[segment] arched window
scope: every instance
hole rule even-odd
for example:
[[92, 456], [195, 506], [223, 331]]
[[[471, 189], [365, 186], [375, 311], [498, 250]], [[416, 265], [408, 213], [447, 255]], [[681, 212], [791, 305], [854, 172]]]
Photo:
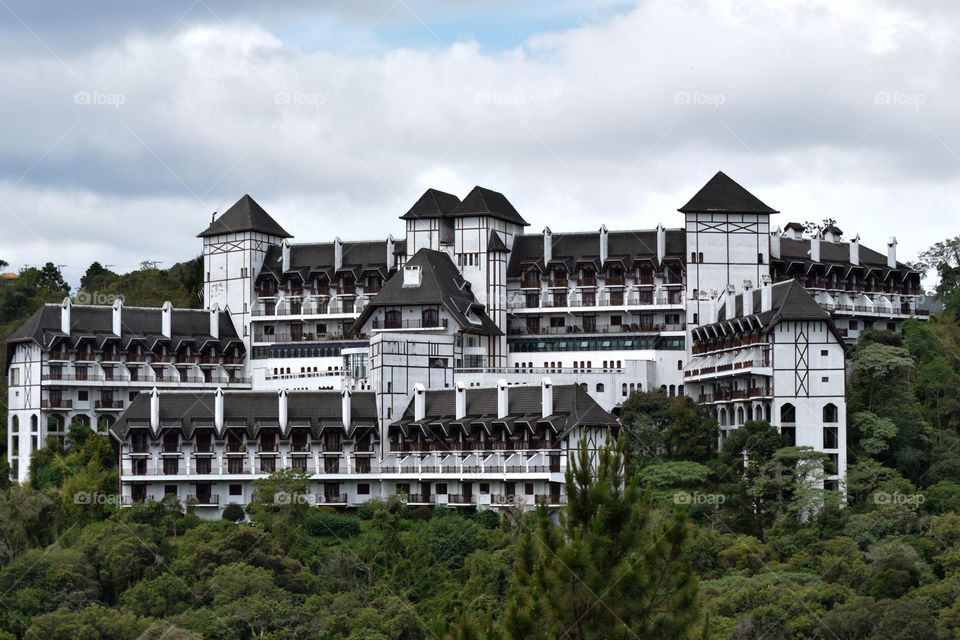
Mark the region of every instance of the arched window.
[[31, 415], [31, 431], [32, 433], [36, 433], [38, 429], [38, 416], [34, 414], [35, 415]]
[[98, 418], [97, 424], [99, 431], [106, 431], [113, 424], [115, 420], [112, 416], [107, 415], [103, 415]]
[[744, 423], [744, 411], [743, 407], [738, 407], [736, 413], [736, 424], [741, 425]]
[[89, 428], [91, 423], [89, 416], [84, 414], [78, 414], [72, 418], [71, 423], [83, 426]]
[[390, 309], [385, 312], [385, 317], [384, 326], [389, 329], [394, 328], [401, 328], [401, 311], [397, 309]]
[[725, 408], [721, 408], [719, 414], [718, 421], [721, 426], [727, 426], [727, 412]]
[[675, 385], [671, 384], [670, 386], [669, 384], [669, 390], [668, 395], [671, 397], [675, 396]]
[[11, 418], [11, 433], [15, 433], [19, 432], [19, 417], [15, 415]]
[[836, 405], [832, 403], [827, 403], [823, 408], [823, 421], [826, 423], [833, 423], [838, 422], [838, 409]]
[[48, 432], [62, 432], [64, 429], [64, 417], [59, 414], [53, 414], [47, 417], [47, 428]]
[[435, 327], [439, 326], [439, 313], [437, 309], [433, 308], [424, 308], [422, 312], [422, 327]]
[[697, 261], [697, 253], [695, 252], [691, 252], [691, 263], [696, 263]]
[[780, 419], [781, 423], [796, 423], [796, 411], [794, 405], [788, 403], [781, 406], [780, 411]]
[[771, 418], [771, 408], [769, 404], [764, 405], [764, 419], [769, 422]]
[[703, 252], [699, 252], [698, 257], [698, 262], [703, 263], [704, 261], [704, 256]]
[[623, 383], [622, 386], [622, 394], [625, 398], [628, 394], [628, 387], [627, 383]]

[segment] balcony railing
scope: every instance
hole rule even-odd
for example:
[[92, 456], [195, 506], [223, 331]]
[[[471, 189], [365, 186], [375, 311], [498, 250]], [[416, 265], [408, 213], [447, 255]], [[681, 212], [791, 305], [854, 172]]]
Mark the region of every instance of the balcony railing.
[[316, 494], [315, 498], [316, 504], [320, 505], [325, 504], [347, 504], [347, 494], [343, 494]]
[[95, 403], [95, 409], [114, 410], [119, 410], [123, 409], [124, 402], [119, 400], [96, 400]]
[[69, 409], [73, 407], [73, 399], [41, 399], [41, 408], [48, 409]]
[[219, 505], [219, 495], [202, 495], [198, 496], [192, 495], [187, 495], [187, 501], [190, 502], [195, 501], [198, 506], [214, 506]]
[[433, 320], [413, 319], [403, 320], [399, 322], [389, 322], [378, 319], [373, 320], [373, 330], [380, 330], [422, 329], [436, 329], [447, 328], [448, 322], [446, 318], [438, 318]]

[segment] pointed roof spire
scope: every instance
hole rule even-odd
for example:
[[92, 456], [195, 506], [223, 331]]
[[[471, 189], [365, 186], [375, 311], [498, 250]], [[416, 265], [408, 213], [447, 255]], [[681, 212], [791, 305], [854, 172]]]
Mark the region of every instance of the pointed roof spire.
[[689, 202], [677, 211], [685, 213], [739, 213], [772, 214], [778, 212], [765, 204], [720, 170], [693, 197]]
[[455, 209], [450, 213], [450, 217], [481, 216], [488, 216], [500, 219], [523, 226], [529, 225], [504, 195], [498, 192], [478, 186], [475, 186]]
[[405, 220], [440, 218], [445, 217], [460, 204], [460, 200], [457, 196], [431, 188], [428, 188], [423, 194], [405, 214], [399, 218]]
[[209, 225], [206, 230], [200, 233], [197, 237], [205, 237], [249, 231], [254, 231], [285, 238], [294, 237], [287, 232], [250, 196], [246, 194]]

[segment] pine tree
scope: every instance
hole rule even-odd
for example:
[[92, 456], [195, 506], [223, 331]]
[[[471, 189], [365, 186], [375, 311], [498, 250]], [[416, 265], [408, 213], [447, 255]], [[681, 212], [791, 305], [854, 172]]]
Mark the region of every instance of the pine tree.
[[686, 559], [690, 538], [689, 523], [683, 510], [669, 515], [653, 510], [649, 498], [641, 494], [636, 477], [626, 477], [623, 440], [590, 453], [583, 441], [566, 474], [568, 505], [554, 526], [545, 507], [539, 510], [533, 530], [524, 535], [516, 550], [514, 572], [503, 625], [506, 638], [556, 639], [561, 638], [592, 639], [647, 638], [674, 639], [700, 637], [704, 630], [697, 590], [697, 577]]

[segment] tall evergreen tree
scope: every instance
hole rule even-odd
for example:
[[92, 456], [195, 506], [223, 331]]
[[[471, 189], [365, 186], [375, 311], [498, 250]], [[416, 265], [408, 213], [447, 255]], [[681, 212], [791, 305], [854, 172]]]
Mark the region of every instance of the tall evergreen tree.
[[516, 551], [512, 584], [502, 628], [507, 638], [546, 639], [570, 637], [582, 640], [645, 637], [668, 639], [702, 637], [704, 624], [697, 592], [697, 578], [687, 559], [690, 535], [687, 517], [683, 510], [666, 516], [653, 510], [649, 499], [641, 494], [637, 480], [626, 473], [622, 440], [592, 453], [582, 442], [566, 473], [568, 505], [560, 515], [560, 525], [553, 525], [545, 508], [538, 512], [534, 529], [523, 536]]

